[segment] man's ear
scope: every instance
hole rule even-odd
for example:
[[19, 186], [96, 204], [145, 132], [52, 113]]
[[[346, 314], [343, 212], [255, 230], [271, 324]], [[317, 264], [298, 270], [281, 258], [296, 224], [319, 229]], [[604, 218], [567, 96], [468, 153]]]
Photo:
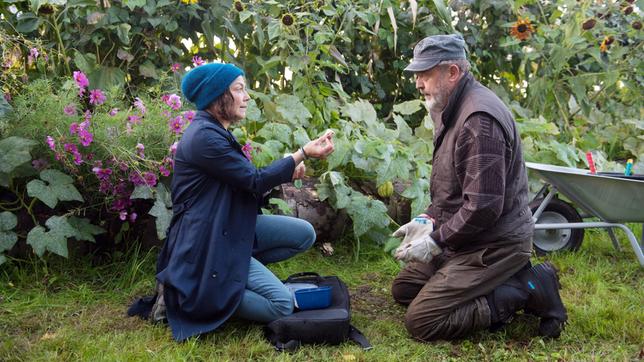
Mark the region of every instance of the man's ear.
[[451, 82], [455, 82], [459, 80], [460, 78], [461, 72], [459, 66], [455, 64], [450, 64], [448, 69], [449, 73], [449, 79]]

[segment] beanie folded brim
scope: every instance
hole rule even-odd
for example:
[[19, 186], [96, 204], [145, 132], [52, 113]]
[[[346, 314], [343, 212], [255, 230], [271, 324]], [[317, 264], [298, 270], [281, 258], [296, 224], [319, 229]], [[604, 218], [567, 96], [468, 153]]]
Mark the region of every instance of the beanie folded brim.
[[244, 75], [244, 71], [232, 64], [216, 63], [210, 63], [195, 68], [189, 72], [183, 77], [181, 87], [183, 93], [186, 99], [194, 104], [198, 110], [204, 110], [227, 90], [236, 78]]

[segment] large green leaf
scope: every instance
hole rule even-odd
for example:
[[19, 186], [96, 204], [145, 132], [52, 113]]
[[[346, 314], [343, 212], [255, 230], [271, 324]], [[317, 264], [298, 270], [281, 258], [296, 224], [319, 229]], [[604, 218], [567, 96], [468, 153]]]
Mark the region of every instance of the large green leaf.
[[131, 28], [130, 24], [129, 24], [124, 23], [120, 24], [116, 27], [117, 31], [117, 35], [119, 39], [123, 44], [128, 45], [130, 42], [129, 32]]
[[80, 241], [81, 240], [95, 242], [94, 235], [103, 234], [106, 231], [104, 229], [98, 226], [94, 225], [90, 223], [89, 219], [85, 218], [78, 218], [74, 216], [70, 216], [67, 220], [70, 226], [72, 226], [75, 230], [74, 238]]
[[0, 119], [7, 117], [12, 111], [13, 109], [11, 105], [9, 104], [5, 98], [5, 93], [1, 91], [0, 92]]
[[146, 5], [146, 0], [122, 0], [122, 3], [127, 6], [130, 10], [134, 10], [137, 7], [142, 7]]
[[143, 76], [147, 78], [159, 79], [158, 78], [158, 76], [156, 68], [153, 63], [148, 60], [143, 63], [143, 64], [139, 65], [139, 73]]
[[396, 125], [397, 125], [398, 139], [401, 141], [406, 143], [411, 141], [413, 138], [413, 132], [412, 130], [407, 123], [403, 118], [395, 114], [393, 119]]
[[398, 113], [402, 115], [410, 115], [422, 109], [423, 109], [423, 103], [425, 103], [421, 100], [416, 99], [416, 100], [407, 101], [399, 104], [394, 105], [394, 112]]
[[130, 196], [130, 199], [153, 199], [156, 197], [154, 197], [152, 188], [146, 185], [142, 185], [140, 186], [136, 186]]
[[264, 125], [257, 133], [257, 136], [264, 138], [266, 140], [270, 140], [275, 139], [286, 145], [291, 146], [291, 128], [287, 125], [273, 122]]
[[16, 31], [23, 33], [30, 33], [36, 30], [39, 26], [41, 22], [40, 18], [36, 15], [32, 13], [24, 13], [19, 17], [18, 22], [16, 26]]
[[57, 170], [48, 169], [41, 172], [40, 177], [43, 180], [32, 180], [27, 185], [28, 196], [36, 197], [52, 209], [56, 207], [58, 201], [85, 201], [73, 184], [73, 179], [69, 176]]
[[297, 96], [283, 94], [275, 97], [276, 109], [283, 117], [287, 121], [293, 125], [307, 127], [309, 124], [309, 120], [312, 116], [308, 109], [304, 106]]
[[368, 198], [360, 193], [354, 192], [352, 195], [351, 202], [347, 209], [348, 214], [352, 217], [354, 233], [358, 238], [373, 228], [383, 228], [388, 226], [390, 222], [390, 218], [388, 216], [386, 206], [381, 201]]
[[37, 144], [35, 141], [19, 137], [12, 136], [2, 140], [0, 140], [0, 172], [10, 174], [19, 166], [32, 160], [32, 158], [30, 153], [33, 147]]
[[165, 239], [166, 235], [166, 231], [170, 224], [173, 212], [172, 211], [172, 203], [170, 195], [165, 186], [160, 183], [156, 188], [156, 199], [155, 203], [149, 212], [149, 214], [156, 217], [156, 227], [158, 238], [161, 240]]
[[367, 101], [363, 100], [359, 100], [348, 104], [341, 109], [343, 114], [350, 117], [352, 121], [358, 123], [362, 123], [368, 126], [368, 127], [376, 124], [377, 118], [377, 114], [372, 104]]
[[56, 216], [52, 216], [45, 223], [49, 231], [39, 225], [33, 228], [27, 235], [27, 244], [31, 245], [34, 251], [38, 256], [42, 256], [46, 250], [64, 257], [68, 257], [67, 239], [78, 234], [80, 232], [70, 225], [66, 217]]
[[15, 232], [11, 231], [13, 229], [17, 226], [17, 217], [11, 212], [7, 211], [0, 213], [0, 252], [11, 249], [15, 244], [18, 238]]

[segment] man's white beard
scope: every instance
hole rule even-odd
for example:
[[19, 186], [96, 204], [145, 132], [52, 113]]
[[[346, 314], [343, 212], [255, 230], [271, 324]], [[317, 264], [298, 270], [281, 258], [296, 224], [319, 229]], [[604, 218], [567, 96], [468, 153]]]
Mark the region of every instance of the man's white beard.
[[426, 96], [425, 101], [425, 103], [428, 109], [433, 112], [441, 112], [444, 108], [446, 105], [446, 103], [444, 99], [440, 99], [439, 101], [438, 97], [443, 98], [443, 97], [436, 95], [438, 96], [432, 96], [429, 100]]

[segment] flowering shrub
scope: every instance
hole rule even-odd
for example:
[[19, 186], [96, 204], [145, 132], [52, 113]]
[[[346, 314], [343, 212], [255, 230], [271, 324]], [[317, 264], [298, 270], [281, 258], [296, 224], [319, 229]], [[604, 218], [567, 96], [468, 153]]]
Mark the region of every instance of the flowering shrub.
[[[113, 91], [94, 88], [83, 72], [77, 70], [56, 92], [49, 81], [40, 80], [26, 86], [26, 92], [15, 97], [14, 102], [15, 111], [10, 116], [8, 134], [31, 138], [37, 141], [31, 146], [38, 157], [30, 163], [33, 168], [42, 172], [58, 169], [64, 171], [66, 185], [79, 191], [67, 200], [83, 201], [83, 206], [74, 208], [72, 213], [100, 214], [101, 221], [111, 217], [130, 228], [136, 224], [141, 216], [149, 213], [156, 217], [158, 237], [163, 239], [171, 215], [169, 195], [166, 184], [174, 166], [173, 158], [179, 138], [184, 130], [195, 117], [195, 111], [184, 110], [181, 98], [176, 93], [155, 91], [136, 97], [130, 102], [118, 99]], [[49, 250], [61, 255], [66, 255], [66, 248], [41, 248], [42, 252]], [[42, 196], [29, 195], [44, 202], [53, 209], [58, 204], [45, 202]], [[54, 187], [59, 181], [54, 180], [49, 186]], [[40, 222], [34, 218], [34, 226]]]

